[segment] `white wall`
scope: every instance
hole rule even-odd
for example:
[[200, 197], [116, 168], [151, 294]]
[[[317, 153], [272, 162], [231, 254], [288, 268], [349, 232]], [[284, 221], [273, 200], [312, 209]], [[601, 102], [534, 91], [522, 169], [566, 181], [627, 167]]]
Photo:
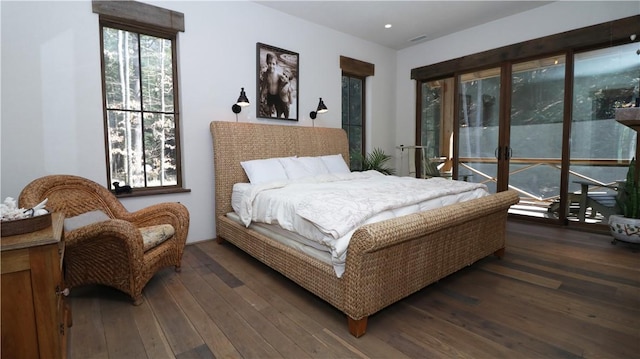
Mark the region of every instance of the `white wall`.
[[[240, 87], [244, 87], [251, 102], [256, 103], [256, 43], [260, 42], [300, 53], [299, 122], [257, 120], [255, 104], [242, 110], [239, 121], [278, 123], [312, 126], [308, 113], [316, 108], [320, 96], [330, 110], [316, 119], [316, 126], [341, 127], [341, 73], [338, 56], [343, 55], [375, 64], [375, 75], [369, 79], [368, 117], [371, 124], [368, 131], [369, 147], [380, 147], [391, 153], [394, 145], [395, 51], [297, 19], [252, 2], [151, 1], [147, 3], [185, 13], [185, 32], [179, 35], [179, 60], [181, 103], [181, 119], [184, 183], [190, 193], [129, 198], [121, 200], [129, 210], [136, 210], [153, 203], [178, 200], [189, 208], [192, 217], [188, 242], [215, 238], [212, 148], [208, 126], [211, 120], [236, 121], [230, 107], [238, 97]], [[101, 90], [98, 16], [91, 11], [91, 1], [0, 2], [1, 30], [1, 197], [17, 197], [21, 189], [30, 181], [43, 175], [64, 173], [80, 175], [106, 185], [106, 175]]]
[[[184, 13], [186, 31], [179, 35], [179, 63], [181, 96], [184, 182], [190, 193], [122, 199], [128, 210], [136, 210], [150, 204], [165, 201], [180, 201], [189, 208], [191, 215], [189, 243], [215, 237], [212, 150], [208, 124], [213, 120], [236, 121], [230, 107], [244, 86], [251, 101], [255, 102], [256, 41], [300, 53], [299, 122], [256, 120], [254, 104], [239, 114], [240, 121], [283, 123], [311, 127], [309, 112], [317, 106], [318, 97], [322, 96], [330, 111], [316, 119], [316, 126], [340, 127], [341, 91], [339, 56], [343, 55], [375, 64], [375, 75], [367, 80], [368, 149], [379, 147], [392, 154], [396, 145], [414, 143], [415, 81], [410, 80], [410, 69], [485, 50], [640, 13], [640, 2], [556, 2], [527, 12], [428, 42], [398, 52], [297, 19], [252, 2], [150, 1], [149, 3]], [[98, 16], [92, 13], [90, 0], [64, 2], [60, 1], [24, 2], [0, 1], [1, 51], [1, 144], [0, 191], [2, 199], [8, 196], [15, 197], [28, 182], [43, 175], [65, 173], [80, 175], [106, 185], [106, 176], [100, 77]]]
[[[508, 45], [622, 18], [640, 14], [640, 1], [557, 1], [538, 8], [427, 42], [399, 51], [397, 59], [396, 124], [396, 144], [415, 144], [416, 89], [416, 81], [410, 79], [412, 69]], [[640, 23], [637, 30], [640, 38]]]

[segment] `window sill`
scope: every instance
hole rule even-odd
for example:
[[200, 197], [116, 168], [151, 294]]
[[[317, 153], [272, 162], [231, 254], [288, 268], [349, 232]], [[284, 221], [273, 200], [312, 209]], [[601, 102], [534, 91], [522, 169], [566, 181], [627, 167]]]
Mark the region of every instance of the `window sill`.
[[156, 195], [160, 195], [178, 193], [187, 193], [192, 191], [190, 189], [182, 188], [158, 188], [156, 189], [135, 189], [130, 193], [116, 194], [112, 191], [117, 198], [125, 198], [147, 196]]

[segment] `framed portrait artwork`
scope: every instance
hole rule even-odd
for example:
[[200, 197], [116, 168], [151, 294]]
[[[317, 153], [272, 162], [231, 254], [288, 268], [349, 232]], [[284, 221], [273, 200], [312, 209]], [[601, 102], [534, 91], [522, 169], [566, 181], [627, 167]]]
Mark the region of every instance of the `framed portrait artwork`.
[[260, 43], [257, 43], [257, 109], [257, 117], [262, 118], [298, 121], [299, 54], [297, 53]]

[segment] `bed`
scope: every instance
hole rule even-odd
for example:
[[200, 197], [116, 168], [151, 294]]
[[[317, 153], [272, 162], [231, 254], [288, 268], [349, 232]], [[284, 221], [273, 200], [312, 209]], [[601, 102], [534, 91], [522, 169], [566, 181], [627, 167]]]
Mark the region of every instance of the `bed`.
[[503, 257], [505, 249], [505, 229], [509, 206], [518, 202], [518, 195], [513, 191], [507, 191], [455, 204], [361, 226], [350, 237], [343, 274], [339, 277], [331, 264], [273, 238], [257, 226], [247, 227], [232, 216], [232, 195], [234, 184], [250, 182], [240, 162], [274, 157], [340, 155], [349, 163], [347, 134], [341, 129], [214, 121], [209, 125], [212, 137], [215, 181], [215, 208], [217, 241], [231, 243], [334, 306], [347, 315], [348, 331], [358, 338], [365, 333], [369, 316], [438, 280], [492, 254]]

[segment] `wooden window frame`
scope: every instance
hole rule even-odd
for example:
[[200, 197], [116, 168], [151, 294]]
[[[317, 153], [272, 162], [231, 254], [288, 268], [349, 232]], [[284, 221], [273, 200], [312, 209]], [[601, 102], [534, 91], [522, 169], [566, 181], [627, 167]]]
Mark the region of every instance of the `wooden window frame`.
[[[92, 12], [99, 14], [100, 34], [101, 68], [103, 103], [105, 150], [105, 160], [107, 171], [107, 188], [111, 188], [111, 170], [109, 150], [109, 133], [108, 110], [106, 101], [105, 68], [103, 53], [104, 52], [103, 33], [104, 27], [112, 28], [165, 39], [171, 41], [172, 47], [172, 62], [173, 94], [174, 98], [172, 115], [174, 115], [176, 156], [176, 185], [133, 188], [130, 193], [118, 194], [118, 197], [126, 197], [150, 195], [183, 192], [189, 192], [190, 190], [183, 188], [181, 139], [180, 130], [180, 100], [178, 84], [178, 32], [184, 31], [184, 15], [181, 13], [146, 4], [133, 1], [92, 1]], [[145, 113], [141, 108], [140, 113]]]
[[[361, 115], [362, 119], [360, 126], [357, 126], [349, 124], [342, 124], [343, 128], [346, 126], [350, 128], [353, 127], [361, 127], [361, 146], [360, 151], [363, 156], [366, 154], [366, 106], [365, 108], [366, 100], [366, 77], [363, 77], [348, 73], [343, 72], [341, 77], [346, 77], [352, 79], [359, 79], [362, 83], [362, 88], [360, 102], [361, 100], [361, 107], [362, 111]], [[349, 132], [346, 134], [349, 135]]]
[[361, 142], [361, 152], [364, 157], [366, 154], [366, 99], [366, 77], [375, 75], [375, 66], [374, 64], [340, 55], [340, 67], [342, 71], [342, 76], [360, 79], [362, 82], [362, 100], [361, 98], [362, 118], [361, 133], [362, 137]]
[[454, 77], [459, 73], [485, 68], [497, 67], [507, 62], [513, 63], [527, 60], [533, 58], [552, 55], [569, 51], [580, 52], [597, 48], [610, 47], [628, 43], [630, 35], [636, 33], [640, 22], [640, 15], [625, 18], [553, 35], [514, 44], [430, 65], [415, 68], [411, 70], [411, 79], [422, 81], [429, 81], [438, 80], [449, 77]]

